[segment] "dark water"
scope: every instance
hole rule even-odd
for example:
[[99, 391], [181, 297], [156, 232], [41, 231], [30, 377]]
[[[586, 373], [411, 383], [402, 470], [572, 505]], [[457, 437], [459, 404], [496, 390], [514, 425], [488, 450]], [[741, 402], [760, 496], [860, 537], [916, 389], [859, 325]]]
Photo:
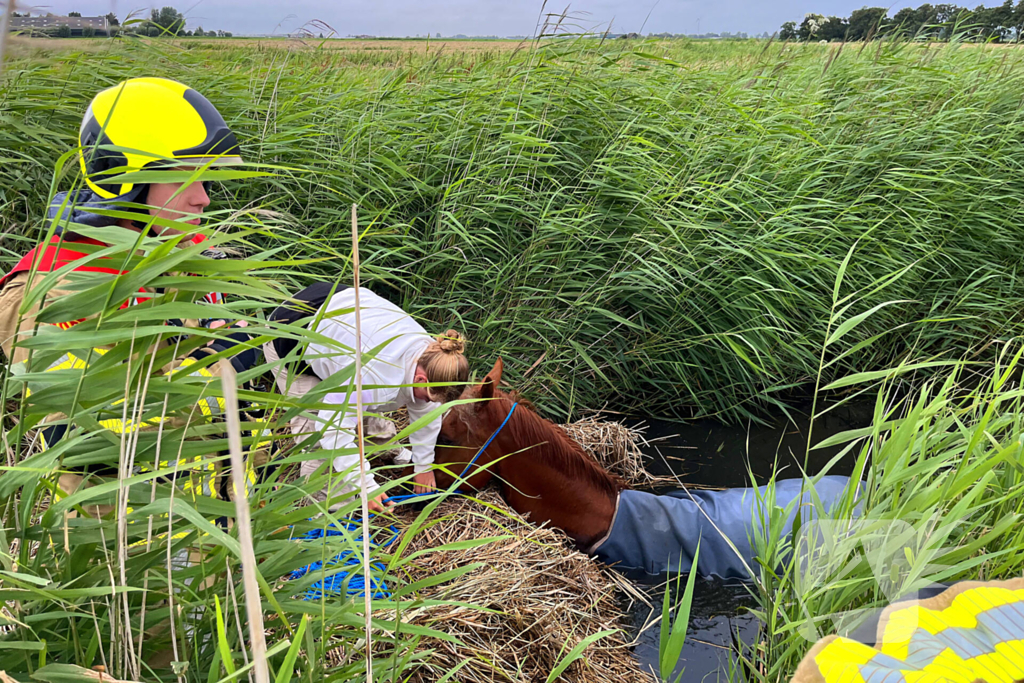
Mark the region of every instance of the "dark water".
[[[652, 444], [645, 449], [648, 470], [655, 474], [677, 477], [681, 485], [718, 488], [751, 486], [751, 474], [758, 485], [765, 483], [775, 470], [781, 472], [780, 478], [799, 477], [806, 453], [810, 410], [808, 405], [790, 420], [780, 417], [768, 425], [729, 426], [709, 420], [678, 422], [632, 419], [625, 420], [629, 425], [646, 424], [645, 436]], [[743, 584], [727, 584], [718, 580], [697, 579], [687, 640], [673, 677], [682, 673], [683, 683], [711, 683], [730, 680], [729, 671], [734, 668], [736, 643], [752, 644], [757, 639], [758, 623], [748, 610], [756, 604]], [[632, 621], [632, 636], [638, 639], [634, 653], [644, 669], [657, 668], [661, 606], [667, 581], [676, 582], [665, 576], [654, 576], [629, 571], [627, 575], [654, 607], [634, 601], [629, 610]], [[816, 444], [833, 434], [870, 425], [873, 405], [861, 403], [837, 408], [815, 421], [811, 439]], [[807, 460], [809, 473], [818, 473], [841, 448], [811, 450]], [[830, 474], [850, 475], [854, 457], [848, 456]]]
[[[672, 681], [682, 673], [682, 682], [705, 681], [709, 683], [730, 681], [729, 668], [735, 668], [735, 649], [737, 643], [751, 644], [757, 640], [758, 620], [748, 612], [756, 604], [745, 588], [738, 584], [728, 585], [719, 580], [698, 578], [695, 584], [687, 637], [679, 660], [672, 675]], [[673, 604], [681, 594], [685, 584], [685, 578], [677, 585], [675, 578], [657, 577], [635, 573], [626, 573], [638, 589], [646, 595], [653, 608], [638, 602], [628, 611], [631, 617], [631, 636], [636, 639], [634, 655], [644, 669], [658, 671], [661, 608], [667, 580], [671, 587]]]
[[[647, 463], [648, 470], [657, 475], [675, 475], [684, 486], [718, 487], [751, 486], [751, 471], [758, 485], [765, 483], [777, 467], [783, 478], [799, 477], [804, 460], [809, 430], [809, 404], [793, 414], [792, 422], [780, 416], [768, 425], [726, 425], [710, 420], [679, 422], [650, 419], [627, 418], [624, 423], [645, 426], [644, 435], [652, 444], [643, 451], [650, 457]], [[873, 404], [859, 403], [841, 406], [830, 411], [815, 421], [811, 438], [815, 444], [841, 432], [866, 426], [871, 423]], [[834, 447], [829, 449], [813, 450], [808, 454], [808, 470], [817, 474], [842, 448]], [[849, 474], [853, 461], [851, 457], [832, 470], [831, 474]]]

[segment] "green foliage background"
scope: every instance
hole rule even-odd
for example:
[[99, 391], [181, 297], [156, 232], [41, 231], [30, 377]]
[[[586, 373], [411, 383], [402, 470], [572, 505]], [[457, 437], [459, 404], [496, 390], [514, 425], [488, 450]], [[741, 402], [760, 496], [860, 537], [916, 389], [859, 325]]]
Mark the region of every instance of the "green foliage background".
[[248, 160], [294, 168], [273, 179], [228, 183], [214, 201], [224, 211], [255, 207], [287, 216], [288, 226], [263, 235], [260, 242], [295, 257], [326, 257], [309, 276], [341, 276], [351, 202], [358, 202], [364, 222], [373, 225], [363, 243], [369, 283], [424, 318], [433, 330], [455, 325], [469, 336], [474, 367], [483, 369], [502, 354], [512, 383], [527, 390], [553, 417], [608, 404], [620, 408], [742, 418], [805, 388], [817, 372], [837, 267], [853, 244], [858, 245], [846, 277], [852, 292], [907, 268], [902, 277], [849, 315], [886, 300], [906, 300], [879, 313], [845, 340], [844, 351], [879, 334], [879, 341], [827, 368], [827, 376], [881, 367], [908, 354], [961, 356], [1000, 336], [1019, 333], [1024, 300], [1018, 282], [1021, 249], [1023, 52], [958, 45], [931, 47], [886, 42], [860, 48], [675, 41], [643, 44], [584, 39], [541, 43], [543, 48], [468, 52], [390, 50], [278, 49], [273, 41], [247, 45], [114, 43], [100, 51], [25, 56], [10, 63], [0, 93], [0, 218], [5, 236], [0, 257], [9, 263], [36, 240], [56, 158], [73, 146], [83, 109], [97, 90], [132, 75], [167, 75], [210, 96], [238, 132]]

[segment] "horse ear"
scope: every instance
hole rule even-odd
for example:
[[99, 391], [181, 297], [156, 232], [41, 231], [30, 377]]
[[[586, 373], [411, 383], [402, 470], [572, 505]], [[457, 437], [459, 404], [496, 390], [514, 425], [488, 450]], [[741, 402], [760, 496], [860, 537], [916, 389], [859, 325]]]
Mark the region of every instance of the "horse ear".
[[491, 371], [487, 375], [481, 385], [480, 396], [485, 399], [490, 399], [494, 397], [502, 376], [503, 370], [503, 360], [499, 357]]

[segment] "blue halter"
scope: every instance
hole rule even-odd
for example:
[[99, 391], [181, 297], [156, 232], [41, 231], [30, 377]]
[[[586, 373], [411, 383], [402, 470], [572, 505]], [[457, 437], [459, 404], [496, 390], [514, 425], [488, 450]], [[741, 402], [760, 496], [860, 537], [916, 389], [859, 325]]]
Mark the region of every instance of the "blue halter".
[[509, 412], [503, 422], [489, 438], [468, 464], [459, 477], [459, 479], [463, 479], [468, 471], [472, 467], [482, 454], [506, 425], [517, 407], [518, 403], [514, 402]]

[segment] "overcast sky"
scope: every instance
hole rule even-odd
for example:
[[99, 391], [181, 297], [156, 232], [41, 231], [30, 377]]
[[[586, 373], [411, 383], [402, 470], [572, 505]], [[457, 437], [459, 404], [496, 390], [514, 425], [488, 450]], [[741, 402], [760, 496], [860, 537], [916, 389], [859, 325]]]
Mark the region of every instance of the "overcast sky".
[[[134, 9], [148, 14], [149, 7], [171, 4], [186, 15], [189, 28], [219, 29], [241, 34], [289, 33], [316, 19], [328, 23], [342, 36], [359, 34], [399, 36], [432, 35], [532, 35], [543, 2], [536, 0], [155, 0], [151, 4], [137, 0], [15, 0], [21, 9], [59, 14], [76, 11], [88, 16], [113, 12], [121, 19]], [[695, 33], [722, 32], [757, 34], [776, 31], [785, 20], [799, 21], [808, 12], [844, 16], [866, 4], [863, 0], [574, 0], [569, 7], [583, 27], [603, 29], [610, 25], [613, 32]], [[897, 0], [890, 10], [890, 16], [903, 7], [920, 5], [926, 0]], [[550, 1], [546, 10], [562, 12], [569, 0]], [[984, 5], [1001, 4], [999, 0], [985, 0]], [[976, 6], [976, 0], [962, 4]]]

